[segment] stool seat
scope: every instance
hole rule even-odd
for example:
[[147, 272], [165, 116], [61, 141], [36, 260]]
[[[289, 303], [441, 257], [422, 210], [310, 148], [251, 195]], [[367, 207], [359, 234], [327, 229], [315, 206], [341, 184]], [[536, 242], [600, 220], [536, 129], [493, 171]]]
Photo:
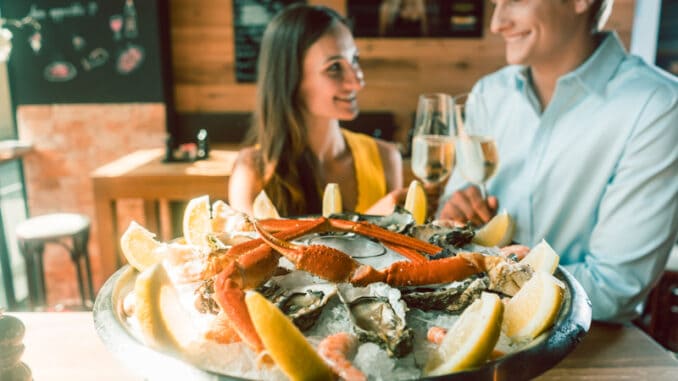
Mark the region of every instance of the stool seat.
[[[53, 213], [30, 218], [20, 223], [15, 231], [20, 250], [24, 258], [26, 266], [31, 307], [36, 308], [46, 306], [46, 292], [43, 260], [44, 248], [47, 243], [54, 243], [64, 247], [69, 253], [72, 261], [76, 269], [78, 285], [83, 307], [89, 308], [87, 301], [93, 302], [94, 292], [92, 284], [91, 271], [87, 246], [90, 232], [90, 219], [85, 215], [73, 213]], [[88, 296], [85, 292], [85, 281], [89, 292]], [[81, 261], [84, 260], [84, 275]]]
[[90, 227], [90, 221], [88, 217], [80, 214], [70, 213], [56, 213], [33, 217], [26, 220], [19, 224], [16, 229], [16, 234], [17, 238], [25, 240], [37, 240], [35, 239], [46, 240], [68, 236], [78, 233]]

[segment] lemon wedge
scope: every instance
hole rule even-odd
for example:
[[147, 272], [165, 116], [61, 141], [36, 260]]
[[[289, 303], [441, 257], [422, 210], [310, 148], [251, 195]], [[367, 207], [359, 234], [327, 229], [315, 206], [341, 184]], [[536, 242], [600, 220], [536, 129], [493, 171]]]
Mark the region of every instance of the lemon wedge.
[[495, 294], [483, 292], [480, 298], [467, 307], [447, 333], [437, 351], [433, 352], [427, 363], [424, 371], [426, 376], [437, 376], [467, 369], [481, 365], [488, 359], [499, 338], [504, 307], [499, 297]]
[[253, 203], [253, 217], [257, 219], [279, 219], [280, 217], [279, 213], [274, 205], [263, 189], [262, 189], [256, 197]]
[[138, 275], [135, 284], [136, 303], [134, 313], [139, 323], [140, 329], [144, 343], [150, 347], [161, 351], [181, 353], [194, 336], [195, 331], [189, 313], [181, 305], [178, 293], [172, 284], [162, 264], [157, 263]]
[[154, 239], [155, 235], [136, 222], [132, 221], [120, 239], [120, 244], [121, 250], [128, 263], [138, 271], [143, 271], [152, 265], [161, 261], [162, 257], [156, 249], [162, 244]]
[[543, 240], [532, 249], [521, 262], [529, 265], [535, 271], [545, 271], [553, 275], [559, 263], [559, 256], [545, 240]]
[[500, 247], [511, 243], [514, 233], [515, 225], [510, 215], [504, 209], [502, 212], [496, 215], [486, 224], [483, 227], [476, 231], [472, 241], [477, 244], [482, 246], [491, 247], [497, 246]]
[[205, 195], [190, 200], [185, 210], [183, 218], [183, 234], [187, 244], [201, 246], [208, 246], [208, 234], [212, 232], [212, 223], [210, 219], [210, 209], [209, 196]]
[[531, 340], [552, 326], [556, 319], [562, 303], [565, 286], [557, 278], [545, 271], [537, 271], [508, 302], [504, 316], [503, 329], [506, 335], [515, 340]]
[[325, 188], [323, 196], [323, 201], [322, 214], [324, 217], [328, 217], [332, 214], [341, 213], [343, 209], [343, 203], [341, 194], [340, 189], [337, 183], [328, 183]]
[[269, 354], [284, 373], [292, 380], [329, 380], [334, 378], [333, 373], [316, 352], [296, 326], [274, 305], [259, 293], [251, 291], [246, 294], [245, 301], [256, 330]]
[[418, 180], [412, 180], [408, 188], [404, 208], [412, 214], [417, 224], [420, 225], [425, 223], [427, 211], [427, 201], [423, 186]]

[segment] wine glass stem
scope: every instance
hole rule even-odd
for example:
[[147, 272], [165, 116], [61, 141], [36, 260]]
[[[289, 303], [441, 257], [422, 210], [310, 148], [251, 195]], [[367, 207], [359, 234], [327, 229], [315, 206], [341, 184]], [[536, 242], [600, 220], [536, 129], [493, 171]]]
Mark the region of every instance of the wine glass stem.
[[487, 198], [487, 193], [485, 184], [484, 182], [479, 184], [478, 185], [480, 191], [481, 197], [484, 200], [488, 199]]

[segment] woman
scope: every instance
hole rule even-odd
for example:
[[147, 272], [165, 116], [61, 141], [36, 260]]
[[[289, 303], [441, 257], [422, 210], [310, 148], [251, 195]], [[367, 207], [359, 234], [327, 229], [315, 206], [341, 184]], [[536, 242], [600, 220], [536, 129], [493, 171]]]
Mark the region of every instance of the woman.
[[358, 62], [358, 51], [345, 19], [327, 7], [296, 4], [285, 9], [272, 20], [264, 34], [258, 68], [257, 101], [251, 133], [254, 145], [242, 149], [234, 167], [229, 186], [229, 202], [233, 208], [251, 214], [254, 198], [263, 188], [282, 216], [320, 213], [322, 208], [322, 193], [327, 183], [338, 183], [341, 191], [344, 209], [373, 214], [389, 214], [402, 194], [402, 162], [400, 154], [394, 145], [340, 128], [339, 120], [353, 120], [358, 113], [357, 94], [364, 86], [363, 73]]

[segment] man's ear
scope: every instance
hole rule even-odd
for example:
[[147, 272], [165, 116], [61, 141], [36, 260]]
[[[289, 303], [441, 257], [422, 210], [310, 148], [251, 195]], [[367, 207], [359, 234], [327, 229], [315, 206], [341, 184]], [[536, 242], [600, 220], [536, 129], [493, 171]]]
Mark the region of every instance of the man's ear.
[[574, 0], [573, 3], [575, 12], [578, 14], [582, 14], [589, 10], [592, 6], [594, 4], [595, 0]]

